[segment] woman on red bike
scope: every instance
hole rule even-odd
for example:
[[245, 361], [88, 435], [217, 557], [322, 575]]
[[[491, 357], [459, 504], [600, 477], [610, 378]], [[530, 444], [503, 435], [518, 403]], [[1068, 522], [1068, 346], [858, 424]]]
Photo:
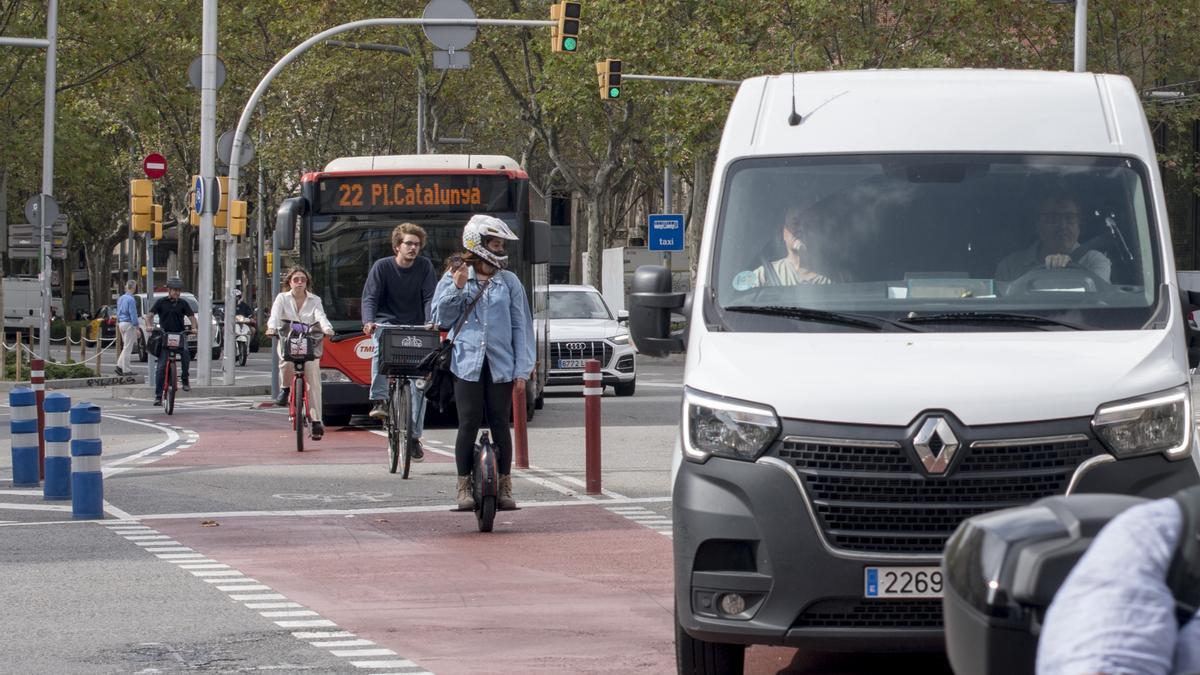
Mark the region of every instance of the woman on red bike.
[[454, 376], [454, 395], [459, 423], [455, 449], [458, 480], [457, 499], [459, 509], [470, 510], [475, 506], [469, 485], [476, 436], [485, 417], [497, 447], [499, 482], [498, 506], [502, 509], [515, 509], [510, 474], [513, 448], [510, 427], [513, 392], [524, 397], [526, 382], [534, 368], [535, 346], [531, 314], [522, 283], [514, 273], [504, 269], [508, 259], [504, 252], [507, 241], [516, 241], [517, 237], [503, 221], [492, 216], [474, 215], [464, 228], [462, 263], [444, 273], [434, 293], [433, 311], [440, 326], [455, 326], [465, 314], [466, 318], [458, 332], [450, 336], [453, 340], [451, 371]]
[[[291, 269], [285, 279], [285, 285], [289, 290], [282, 292], [275, 298], [267, 324], [267, 336], [277, 335], [285, 321], [309, 324], [318, 323], [326, 335], [334, 335], [333, 327], [325, 314], [320, 296], [307, 292], [311, 281], [308, 271], [298, 266]], [[312, 426], [311, 439], [320, 440], [323, 435], [321, 386], [319, 360], [305, 362], [304, 372], [307, 388]], [[283, 357], [281, 340], [277, 348], [280, 352], [280, 392], [274, 403], [287, 407], [293, 373], [293, 363]]]

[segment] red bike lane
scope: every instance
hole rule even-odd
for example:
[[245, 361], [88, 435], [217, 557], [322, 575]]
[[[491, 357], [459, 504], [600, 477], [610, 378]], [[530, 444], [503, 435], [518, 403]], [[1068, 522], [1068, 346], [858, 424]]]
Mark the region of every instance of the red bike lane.
[[[332, 515], [261, 514], [219, 517], [147, 518], [142, 522], [210, 559], [225, 564], [352, 633], [436, 673], [619, 672], [674, 673], [671, 539], [594, 503], [579, 501], [497, 513], [494, 533], [478, 533], [473, 515], [436, 507], [380, 513], [354, 513], [349, 508]], [[284, 471], [296, 464], [364, 464], [383, 472], [384, 438], [365, 430], [334, 430], [302, 453], [296, 453], [284, 416], [240, 413], [198, 416], [188, 424], [201, 434], [195, 446], [153, 464], [157, 469], [277, 465]], [[452, 460], [429, 452], [423, 467]]]

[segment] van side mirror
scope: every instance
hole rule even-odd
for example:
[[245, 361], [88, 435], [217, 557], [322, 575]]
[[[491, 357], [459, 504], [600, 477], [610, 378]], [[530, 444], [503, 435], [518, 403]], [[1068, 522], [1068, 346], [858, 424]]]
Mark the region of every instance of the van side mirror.
[[525, 247], [526, 256], [531, 264], [542, 264], [550, 262], [551, 252], [551, 234], [550, 225], [547, 221], [531, 220], [529, 224], [529, 230], [526, 236]]
[[295, 230], [298, 217], [306, 212], [306, 201], [302, 196], [284, 199], [277, 211], [274, 235], [276, 244], [280, 250], [292, 250], [295, 245]]
[[629, 323], [632, 340], [640, 352], [652, 356], [665, 356], [670, 353], [683, 351], [685, 345], [682, 337], [685, 329], [674, 332], [670, 331], [670, 320], [672, 312], [683, 315], [686, 298], [685, 293], [671, 292], [671, 273], [666, 267], [657, 265], [644, 265], [636, 270], [631, 286]]

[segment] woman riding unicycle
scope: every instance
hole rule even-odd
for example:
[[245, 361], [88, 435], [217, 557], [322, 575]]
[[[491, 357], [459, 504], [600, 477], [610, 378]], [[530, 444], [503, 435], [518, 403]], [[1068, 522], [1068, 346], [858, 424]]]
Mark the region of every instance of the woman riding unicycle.
[[[450, 266], [440, 279], [433, 300], [433, 311], [439, 325], [455, 327], [449, 336], [453, 341], [451, 368], [459, 424], [455, 447], [457, 475], [457, 505], [460, 510], [477, 510], [490, 495], [489, 484], [495, 484], [494, 501], [499, 510], [517, 509], [512, 493], [511, 468], [513, 449], [510, 427], [513, 393], [524, 396], [526, 381], [534, 367], [535, 347], [531, 314], [523, 286], [516, 275], [506, 269], [505, 243], [519, 239], [504, 221], [488, 215], [474, 215], [464, 228], [462, 263]], [[478, 455], [484, 457], [483, 476], [472, 482]], [[480, 509], [480, 530], [491, 530], [491, 517]], [[482, 450], [477, 454], [476, 436], [485, 419], [490, 432], [478, 440]]]

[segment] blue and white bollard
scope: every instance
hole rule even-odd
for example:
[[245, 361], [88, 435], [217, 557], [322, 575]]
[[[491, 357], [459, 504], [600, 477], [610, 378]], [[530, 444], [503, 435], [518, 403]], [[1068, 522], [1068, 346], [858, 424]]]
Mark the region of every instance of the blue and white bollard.
[[70, 397], [61, 393], [48, 393], [45, 397], [43, 405], [45, 421], [44, 437], [45, 443], [45, 456], [43, 492], [44, 500], [65, 500], [71, 498], [71, 461], [70, 446], [71, 432], [69, 416], [71, 404]]
[[101, 461], [101, 442], [99, 431], [101, 416], [101, 407], [88, 403], [80, 403], [70, 408], [72, 469], [71, 480], [72, 514], [74, 519], [103, 519], [103, 485]]
[[14, 388], [9, 395], [9, 402], [11, 409], [11, 419], [10, 424], [13, 477], [13, 487], [35, 487], [39, 485], [39, 476], [38, 457], [39, 451], [38, 428], [38, 415], [35, 392], [28, 388]]

